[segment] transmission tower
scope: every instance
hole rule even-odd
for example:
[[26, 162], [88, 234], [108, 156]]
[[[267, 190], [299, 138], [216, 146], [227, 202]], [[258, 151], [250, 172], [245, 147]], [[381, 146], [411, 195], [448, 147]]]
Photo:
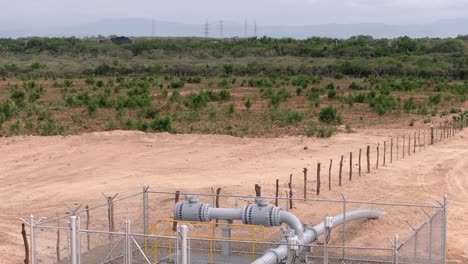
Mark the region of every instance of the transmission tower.
[[152, 22], [151, 35], [153, 38], [155, 35], [155, 20], [153, 16]]
[[254, 37], [257, 37], [257, 28], [256, 19], [254, 22]]
[[208, 20], [206, 17], [205, 28], [205, 33], [204, 31], [205, 35], [205, 38], [208, 38], [209, 36], [209, 25]]
[[219, 34], [221, 39], [225, 38], [224, 37], [223, 33], [223, 29], [224, 25], [223, 20], [220, 20], [219, 23]]
[[247, 38], [248, 36], [248, 24], [247, 20], [244, 20], [244, 37]]

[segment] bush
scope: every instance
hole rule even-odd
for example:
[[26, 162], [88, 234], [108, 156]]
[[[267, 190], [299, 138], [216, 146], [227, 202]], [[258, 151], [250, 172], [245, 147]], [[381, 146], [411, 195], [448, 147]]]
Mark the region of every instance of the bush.
[[247, 110], [250, 110], [253, 104], [250, 100], [251, 99], [248, 99], [244, 101], [244, 104]]
[[192, 93], [187, 96], [184, 101], [184, 105], [192, 109], [199, 109], [203, 108], [207, 106], [209, 101], [210, 101], [208, 94], [204, 91], [200, 91], [199, 93]]
[[270, 111], [270, 117], [273, 122], [275, 122], [281, 126], [284, 126], [298, 123], [299, 122], [303, 120], [304, 114], [300, 112], [290, 109], [281, 109], [277, 110], [274, 110]]
[[172, 81], [169, 83], [169, 87], [173, 89], [176, 89], [183, 88], [185, 84], [186, 83], [182, 80], [178, 80], [180, 81]]
[[404, 109], [406, 113], [410, 113], [414, 111], [415, 109], [416, 111], [416, 106], [414, 102], [414, 98], [412, 97], [404, 101]]
[[308, 124], [306, 132], [307, 137], [311, 137], [315, 136], [318, 130], [318, 128], [315, 122], [313, 121], [309, 121]]
[[366, 88], [366, 86], [363, 86], [353, 81], [350, 85], [349, 88], [353, 90], [365, 90]]
[[149, 126], [153, 131], [162, 132], [173, 132], [174, 130], [172, 124], [172, 119], [170, 116], [167, 116], [163, 117], [157, 117], [150, 122]]
[[370, 106], [374, 111], [380, 115], [383, 115], [392, 111], [396, 106], [396, 98], [391, 95], [384, 95], [382, 94], [372, 99], [371, 103], [370, 101]]
[[325, 127], [320, 127], [317, 132], [316, 135], [317, 137], [322, 138], [328, 138], [332, 136], [336, 132], [336, 128], [332, 126], [327, 126]]
[[24, 106], [24, 104], [25, 96], [26, 96], [24, 91], [22, 90], [17, 89], [13, 89], [10, 94], [10, 99], [14, 101], [16, 105], [20, 107]]
[[429, 103], [433, 105], [437, 105], [441, 103], [442, 98], [440, 94], [435, 94], [437, 95], [433, 95], [429, 96]]
[[328, 99], [333, 99], [335, 98], [337, 93], [335, 89], [330, 90], [328, 92], [328, 96], [327, 94]]
[[341, 117], [338, 113], [336, 108], [330, 105], [330, 106], [327, 107], [321, 110], [319, 114], [319, 118], [320, 122], [329, 124], [333, 123], [334, 124], [340, 124], [341, 122]]

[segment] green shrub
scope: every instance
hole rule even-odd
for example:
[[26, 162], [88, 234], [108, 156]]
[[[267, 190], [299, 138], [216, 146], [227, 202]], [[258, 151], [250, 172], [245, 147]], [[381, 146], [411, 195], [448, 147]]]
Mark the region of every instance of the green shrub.
[[52, 118], [48, 118], [45, 123], [41, 122], [38, 126], [39, 135], [44, 136], [63, 135], [65, 134], [68, 129], [68, 127], [60, 123], [56, 120]]
[[441, 94], [435, 94], [437, 95], [433, 95], [429, 96], [429, 103], [433, 105], [437, 105], [441, 103], [442, 99]]
[[172, 123], [173, 122], [171, 117], [170, 116], [166, 116], [164, 117], [157, 117], [152, 120], [149, 125], [149, 126], [153, 131], [162, 132], [173, 132], [174, 130]]
[[184, 87], [185, 83], [183, 80], [178, 80], [180, 81], [173, 81], [169, 83], [169, 87], [173, 89], [177, 89], [182, 88]]
[[296, 90], [296, 95], [299, 96], [302, 94], [303, 90], [303, 88], [301, 87], [297, 87]]
[[94, 77], [93, 76], [89, 76], [85, 79], [85, 83], [89, 85], [94, 85], [96, 81]]
[[299, 122], [303, 120], [304, 114], [300, 112], [290, 109], [276, 109], [269, 112], [271, 120], [281, 126], [285, 126], [298, 123]]
[[337, 93], [335, 89], [332, 89], [328, 91], [328, 96], [327, 94], [328, 99], [333, 99], [335, 98]]
[[459, 113], [463, 111], [459, 108], [451, 108], [450, 113], [454, 114], [455, 113]]
[[199, 93], [192, 93], [186, 96], [185, 100], [184, 101], [184, 105], [192, 109], [199, 109], [203, 108], [207, 106], [209, 101], [210, 101], [208, 94], [204, 91], [200, 91]]
[[311, 137], [315, 136], [318, 130], [318, 128], [315, 122], [311, 120], [311, 121], [308, 122], [306, 133], [307, 137]]
[[365, 90], [366, 88], [366, 86], [361, 85], [353, 81], [350, 85], [349, 88], [353, 90]]
[[235, 110], [235, 106], [232, 102], [231, 104], [229, 104], [227, 113], [230, 115], [234, 114], [236, 109]]
[[20, 133], [21, 128], [21, 124], [19, 120], [16, 120], [18, 121], [12, 123], [9, 128], [9, 131], [14, 134], [17, 135]]
[[64, 79], [64, 84], [63, 82], [64, 87], [72, 87], [73, 85], [73, 80], [66, 79], [65, 81]]
[[332, 136], [336, 132], [336, 128], [332, 126], [326, 126], [324, 127], [320, 127], [317, 132], [316, 135], [317, 137], [322, 138], [328, 138]]
[[10, 94], [10, 99], [15, 102], [16, 105], [20, 107], [22, 107], [24, 106], [24, 102], [26, 95], [24, 91], [15, 88], [15, 89], [12, 90]]
[[354, 131], [353, 131], [351, 126], [348, 124], [345, 125], [346, 133], [354, 133]]
[[333, 123], [334, 124], [340, 124], [341, 122], [341, 117], [337, 111], [337, 109], [331, 105], [321, 110], [319, 114], [319, 118], [320, 122], [329, 124]]
[[412, 97], [404, 101], [404, 109], [406, 113], [410, 113], [414, 111], [415, 109], [416, 111], [416, 106], [414, 102], [414, 98]]
[[249, 110], [250, 110], [253, 104], [250, 100], [251, 99], [248, 99], [244, 101], [244, 105], [248, 111]]
[[370, 103], [370, 107], [377, 113], [380, 115], [383, 115], [392, 111], [396, 107], [397, 103], [395, 98], [391, 95], [384, 95], [382, 94], [372, 99]]

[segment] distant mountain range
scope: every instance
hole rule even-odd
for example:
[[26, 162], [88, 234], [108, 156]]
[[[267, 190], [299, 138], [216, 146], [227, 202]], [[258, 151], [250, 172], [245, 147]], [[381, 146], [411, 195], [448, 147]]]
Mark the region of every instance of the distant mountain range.
[[[284, 38], [288, 37], [302, 39], [314, 36], [337, 38], [347, 38], [358, 35], [370, 35], [376, 38], [390, 38], [402, 36], [407, 36], [419, 38], [426, 37], [453, 37], [468, 34], [468, 18], [444, 20], [429, 24], [390, 25], [386, 24], [331, 24], [296, 26], [267, 26], [257, 25], [257, 36], [267, 36], [277, 38]], [[54, 37], [65, 37], [72, 36], [81, 37], [102, 35], [107, 36], [112, 35], [142, 37], [152, 35], [152, 19], [131, 18], [129, 19], [108, 19], [86, 24], [66, 27], [46, 28], [36, 28], [9, 30], [0, 30], [0, 38], [13, 38], [33, 36]], [[181, 23], [157, 21], [155, 25], [155, 36], [168, 37], [205, 37], [205, 24], [185, 24]], [[248, 25], [247, 32], [243, 23], [223, 22], [223, 37], [250, 37], [254, 35], [253, 25]], [[221, 37], [220, 24], [217, 22], [209, 25], [209, 37], [217, 38]]]

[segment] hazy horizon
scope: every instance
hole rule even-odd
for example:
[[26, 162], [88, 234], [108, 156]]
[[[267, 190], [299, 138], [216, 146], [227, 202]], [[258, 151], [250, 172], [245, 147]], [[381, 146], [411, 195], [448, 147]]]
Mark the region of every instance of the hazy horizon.
[[295, 26], [325, 24], [365, 24], [369, 23], [394, 25], [411, 24], [428, 24], [441, 20], [468, 17], [468, 3], [463, 0], [433, 0], [429, 2], [424, 0], [276, 0], [259, 0], [255, 1], [243, 0], [234, 1], [208, 0], [193, 1], [189, 0], [161, 1], [147, 0], [137, 0], [130, 2], [122, 0], [83, 0], [79, 1], [63, 0], [44, 0], [40, 1], [24, 0], [9, 1], [0, 0], [3, 10], [7, 10], [0, 18], [0, 23], [2, 31], [29, 28], [50, 28], [74, 26], [110, 19], [143, 18], [185, 24], [204, 24], [207, 17], [211, 21], [217, 21], [221, 20], [242, 23], [246, 20], [250, 23], [254, 21], [263, 26]]

